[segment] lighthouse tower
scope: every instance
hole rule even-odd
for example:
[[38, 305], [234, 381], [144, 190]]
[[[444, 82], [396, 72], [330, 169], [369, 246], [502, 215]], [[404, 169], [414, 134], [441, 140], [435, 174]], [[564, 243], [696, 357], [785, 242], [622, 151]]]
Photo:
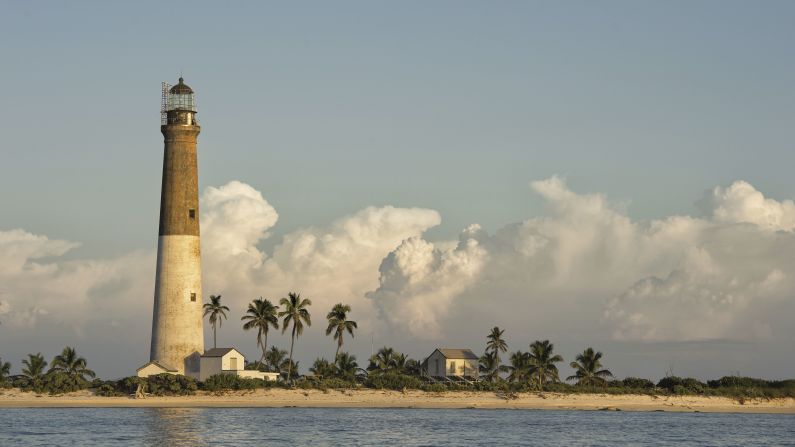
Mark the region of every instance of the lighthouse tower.
[[164, 154], [155, 288], [150, 357], [150, 362], [180, 374], [198, 377], [200, 356], [204, 351], [202, 304], [199, 217], [197, 151], [197, 138], [201, 130], [195, 117], [197, 111], [193, 91], [180, 77], [178, 84], [171, 87], [164, 83], [162, 110], [161, 131], [164, 137]]

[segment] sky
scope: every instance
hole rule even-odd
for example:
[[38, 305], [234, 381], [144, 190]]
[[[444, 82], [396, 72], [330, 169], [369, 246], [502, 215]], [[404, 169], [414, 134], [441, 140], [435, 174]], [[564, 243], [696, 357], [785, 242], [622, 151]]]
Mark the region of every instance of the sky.
[[[491, 326], [505, 327], [510, 351], [525, 350], [534, 339], [550, 339], [568, 362], [589, 345], [605, 353], [605, 364], [618, 376], [660, 377], [669, 372], [705, 378], [737, 373], [775, 378], [794, 377], [795, 331], [787, 317], [795, 312], [795, 186], [792, 124], [795, 120], [795, 4], [786, 1], [416, 2], [189, 2], [10, 2], [0, 8], [0, 356], [15, 366], [28, 353], [51, 355], [72, 344], [103, 377], [123, 377], [148, 360], [162, 157], [159, 109], [160, 82], [183, 77], [196, 93], [202, 130], [199, 146], [204, 292], [221, 295], [233, 311], [219, 332], [219, 341], [256, 358], [255, 335], [240, 330], [239, 318], [249, 301], [260, 296], [276, 301], [292, 290], [313, 299], [313, 324], [295, 350], [304, 371], [318, 355], [330, 357], [335, 345], [323, 335], [325, 314], [336, 301], [350, 303], [361, 330], [345, 346], [364, 364], [373, 349], [388, 344], [421, 360], [436, 347], [469, 347], [480, 354]], [[269, 340], [286, 349], [288, 337], [273, 333]]]

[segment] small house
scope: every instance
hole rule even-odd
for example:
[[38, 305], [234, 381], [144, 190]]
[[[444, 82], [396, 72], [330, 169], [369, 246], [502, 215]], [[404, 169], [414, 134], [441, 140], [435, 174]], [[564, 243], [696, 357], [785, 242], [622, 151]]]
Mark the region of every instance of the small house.
[[479, 374], [478, 365], [478, 357], [469, 349], [437, 348], [422, 362], [422, 368], [424, 375], [431, 377], [445, 378], [449, 377], [470, 378], [478, 379]]
[[266, 380], [276, 380], [279, 374], [245, 369], [245, 358], [242, 353], [233, 348], [214, 348], [206, 351], [200, 358], [200, 369], [199, 380], [204, 381], [212, 375], [221, 374], [231, 374], [246, 378], [256, 378]]
[[144, 378], [154, 375], [163, 374], [165, 373], [170, 374], [176, 374], [178, 373], [177, 369], [166, 366], [156, 361], [151, 361], [136, 370], [136, 376]]

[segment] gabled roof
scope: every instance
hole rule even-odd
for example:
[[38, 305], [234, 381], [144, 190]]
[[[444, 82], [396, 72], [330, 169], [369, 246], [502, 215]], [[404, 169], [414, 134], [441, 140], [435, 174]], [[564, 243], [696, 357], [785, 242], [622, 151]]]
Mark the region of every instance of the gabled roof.
[[168, 372], [177, 372], [177, 369], [166, 366], [163, 364], [157, 361], [150, 361], [137, 369], [136, 372], [137, 372], [145, 368], [150, 365], [154, 365]]
[[478, 360], [478, 356], [473, 353], [470, 349], [441, 348], [436, 349], [447, 359], [463, 359]]
[[242, 354], [234, 348], [213, 348], [206, 351], [201, 357], [222, 357], [228, 353], [234, 351], [242, 355]]
[[463, 349], [443, 348], [439, 348], [439, 350], [445, 358], [452, 359], [459, 359], [476, 360], [479, 358], [475, 354], [471, 349]]

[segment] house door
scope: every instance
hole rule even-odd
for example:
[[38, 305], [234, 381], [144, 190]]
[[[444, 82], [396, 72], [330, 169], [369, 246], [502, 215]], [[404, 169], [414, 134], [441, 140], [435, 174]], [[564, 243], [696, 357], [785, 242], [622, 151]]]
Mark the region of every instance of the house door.
[[233, 370], [238, 370], [238, 361], [237, 357], [231, 357], [230, 360], [230, 369]]

